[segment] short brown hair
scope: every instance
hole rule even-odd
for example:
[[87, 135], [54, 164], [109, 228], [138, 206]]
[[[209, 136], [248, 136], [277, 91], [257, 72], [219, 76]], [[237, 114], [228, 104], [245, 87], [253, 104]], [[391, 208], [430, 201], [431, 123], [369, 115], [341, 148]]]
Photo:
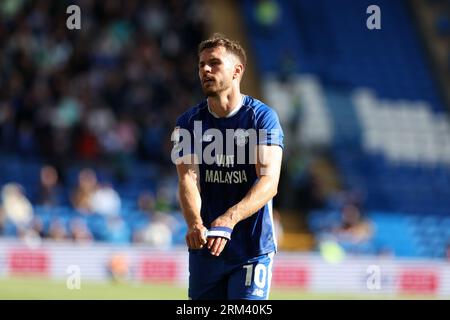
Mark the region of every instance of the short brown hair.
[[199, 44], [198, 49], [198, 56], [203, 50], [207, 49], [219, 47], [223, 46], [227, 51], [232, 53], [236, 55], [244, 66], [246, 66], [247, 59], [245, 51], [237, 41], [230, 40], [223, 35], [219, 33], [215, 33], [210, 38], [203, 41]]

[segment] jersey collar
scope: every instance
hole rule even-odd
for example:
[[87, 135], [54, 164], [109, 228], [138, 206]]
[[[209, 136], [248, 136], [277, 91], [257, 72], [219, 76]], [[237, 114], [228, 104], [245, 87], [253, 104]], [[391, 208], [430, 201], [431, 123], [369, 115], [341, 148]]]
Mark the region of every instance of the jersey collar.
[[221, 117], [218, 115], [213, 111], [211, 109], [208, 103], [207, 101], [207, 104], [209, 113], [215, 117], [216, 118], [229, 118], [235, 115], [240, 109], [243, 105], [244, 103], [245, 95], [242, 95], [242, 98], [238, 105], [226, 116], [225, 117]]

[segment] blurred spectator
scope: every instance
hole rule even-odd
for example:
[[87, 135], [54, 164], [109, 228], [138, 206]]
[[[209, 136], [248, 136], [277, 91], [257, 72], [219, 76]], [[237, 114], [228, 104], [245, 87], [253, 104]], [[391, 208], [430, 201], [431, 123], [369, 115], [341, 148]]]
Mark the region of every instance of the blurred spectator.
[[129, 155], [134, 153], [136, 149], [137, 145], [137, 129], [136, 125], [132, 120], [131, 115], [124, 114], [119, 117], [119, 120], [114, 128], [117, 139], [117, 144], [119, 147], [119, 152], [125, 154]]
[[76, 133], [77, 139], [75, 147], [76, 149], [76, 153], [81, 159], [91, 161], [96, 159], [100, 155], [99, 143], [96, 136], [91, 132], [84, 122], [78, 129]]
[[143, 191], [139, 194], [138, 199], [138, 207], [139, 211], [148, 214], [149, 216], [153, 214], [155, 210], [156, 206], [156, 202], [153, 193], [152, 193], [148, 191]]
[[365, 246], [372, 240], [374, 233], [373, 227], [370, 221], [362, 216], [361, 209], [355, 203], [346, 203], [341, 211], [341, 224], [336, 228], [332, 232], [338, 242], [346, 251], [354, 253], [364, 253], [365, 249], [370, 250]]
[[107, 218], [106, 229], [105, 240], [111, 243], [120, 244], [129, 243], [131, 240], [131, 232], [129, 226], [125, 222], [120, 216], [108, 216]]
[[79, 172], [78, 178], [78, 184], [71, 196], [71, 201], [74, 208], [78, 211], [83, 214], [89, 214], [93, 212], [92, 205], [92, 198], [94, 194], [97, 189], [97, 177], [94, 171], [90, 169], [84, 169]]
[[172, 193], [169, 187], [165, 186], [162, 186], [158, 188], [156, 196], [155, 210], [157, 210], [163, 212], [170, 212], [172, 208], [173, 200], [171, 197]]
[[16, 129], [14, 119], [15, 121], [15, 112], [11, 104], [7, 102], [0, 102], [0, 148], [6, 152], [10, 152], [14, 150], [15, 144], [15, 133]]
[[44, 222], [43, 222], [42, 218], [38, 216], [34, 216], [32, 221], [31, 224], [31, 228], [40, 238], [44, 238], [47, 236], [45, 232]]
[[92, 194], [90, 201], [90, 210], [96, 213], [106, 216], [112, 216], [119, 215], [121, 211], [121, 200], [119, 194], [114, 190], [110, 184], [105, 183], [98, 186]]
[[88, 111], [87, 110], [86, 119], [87, 126], [90, 131], [95, 134], [100, 143], [104, 148], [108, 148], [109, 145], [104, 146], [105, 142], [106, 143], [110, 141], [106, 139], [108, 132], [113, 129], [116, 121], [113, 111], [109, 108], [103, 105], [94, 108]]
[[169, 215], [161, 212], [156, 212], [153, 216], [151, 221], [150, 221], [140, 229], [133, 234], [133, 241], [139, 243], [143, 243], [159, 248], [169, 248], [172, 244], [173, 237], [172, 236], [172, 228], [176, 223], [176, 221], [174, 222]]
[[112, 280], [116, 282], [122, 282], [130, 280], [131, 274], [131, 270], [129, 260], [127, 255], [122, 253], [114, 253], [108, 262], [107, 268]]
[[56, 217], [50, 221], [50, 223], [48, 237], [53, 240], [58, 241], [63, 241], [68, 240], [70, 239], [67, 228], [66, 227], [63, 219], [58, 217]]
[[296, 201], [301, 212], [307, 212], [311, 210], [323, 208], [325, 205], [326, 198], [324, 190], [323, 181], [317, 173], [309, 166], [297, 182], [297, 187], [295, 201]]
[[73, 240], [76, 242], [88, 243], [93, 241], [94, 239], [92, 234], [87, 225], [86, 221], [81, 218], [75, 218], [70, 221], [70, 234]]
[[36, 203], [40, 205], [52, 207], [56, 206], [61, 204], [62, 196], [62, 190], [59, 184], [58, 174], [56, 169], [52, 166], [46, 165], [41, 168], [40, 173], [40, 183]]
[[33, 218], [33, 208], [30, 202], [26, 197], [22, 188], [19, 184], [13, 183], [9, 183], [4, 185], [2, 189], [2, 209], [6, 218], [10, 220], [15, 226], [19, 236], [23, 236], [27, 229], [29, 228]]
[[395, 250], [387, 245], [384, 245], [376, 250], [376, 254], [381, 257], [394, 257], [395, 255]]

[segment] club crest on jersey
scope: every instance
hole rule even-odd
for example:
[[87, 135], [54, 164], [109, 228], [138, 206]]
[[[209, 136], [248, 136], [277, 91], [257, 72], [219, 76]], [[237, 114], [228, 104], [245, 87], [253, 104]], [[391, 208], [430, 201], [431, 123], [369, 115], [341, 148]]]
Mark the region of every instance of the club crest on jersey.
[[236, 145], [241, 147], [245, 145], [248, 141], [249, 132], [248, 134], [247, 130], [241, 129], [237, 129], [234, 134], [234, 138], [236, 142]]
[[[252, 128], [246, 129], [240, 128], [236, 129], [228, 128], [224, 132], [216, 128], [209, 128], [203, 131], [202, 122], [196, 120], [193, 125], [193, 129], [189, 130], [181, 127], [175, 127], [171, 137], [174, 144], [171, 154], [171, 158], [174, 163], [183, 155], [193, 154], [197, 155], [196, 160], [199, 164], [204, 163], [210, 165], [216, 162], [215, 154], [224, 154], [233, 155], [233, 151], [236, 152], [234, 164], [256, 164], [257, 158], [255, 152], [257, 144], [273, 144], [282, 139], [282, 135], [277, 128], [271, 129], [257, 129]], [[234, 150], [235, 145], [237, 150]]]

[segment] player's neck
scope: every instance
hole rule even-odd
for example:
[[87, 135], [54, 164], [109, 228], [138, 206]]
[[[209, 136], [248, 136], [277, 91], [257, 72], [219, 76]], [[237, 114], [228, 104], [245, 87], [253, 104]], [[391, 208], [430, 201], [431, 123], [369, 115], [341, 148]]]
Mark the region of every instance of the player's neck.
[[233, 90], [229, 92], [224, 92], [216, 96], [211, 96], [207, 98], [208, 106], [211, 111], [219, 117], [227, 117], [231, 113], [232, 113], [234, 109], [240, 107], [242, 100], [242, 95], [239, 90]]

